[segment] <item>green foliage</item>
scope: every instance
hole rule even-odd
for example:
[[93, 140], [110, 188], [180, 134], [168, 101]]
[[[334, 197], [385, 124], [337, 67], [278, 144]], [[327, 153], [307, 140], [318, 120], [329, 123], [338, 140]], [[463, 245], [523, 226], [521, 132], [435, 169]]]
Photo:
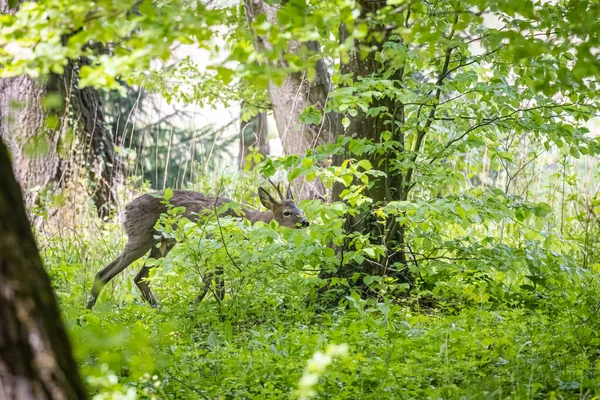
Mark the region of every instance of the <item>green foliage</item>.
[[[308, 229], [295, 230], [259, 223], [251, 227], [248, 222], [222, 215], [237, 204], [223, 205], [218, 218], [212, 213], [194, 222], [182, 217], [183, 209], [172, 206], [156, 226], [159, 235], [179, 242], [167, 258], [146, 261], [153, 266], [150, 283], [161, 305], [156, 310], [143, 303], [132, 279], [142, 260], [108, 286], [93, 312], [82, 309], [93, 274], [111, 260], [123, 245], [117, 225], [105, 224], [101, 232], [82, 225], [75, 233], [50, 237], [43, 254], [65, 313], [78, 358], [91, 390], [107, 399], [136, 394], [141, 398], [164, 397], [196, 398], [209, 397], [275, 398], [293, 396], [348, 398], [580, 397], [597, 391], [596, 361], [599, 326], [595, 317], [598, 308], [599, 268], [582, 269], [578, 264], [577, 237], [566, 240], [550, 229], [538, 234], [538, 230], [550, 227], [555, 216], [544, 203], [530, 203], [496, 190], [474, 189], [456, 196], [422, 202], [395, 202], [378, 211], [382, 219], [403, 218], [411, 228], [409, 242], [419, 263], [413, 263], [419, 278], [408, 296], [407, 287], [386, 276], [362, 276], [366, 290], [355, 287], [360, 276], [321, 278], [320, 270], [335, 270], [342, 260], [328, 245], [350, 236], [357, 246], [342, 257], [377, 257], [378, 248], [370, 246], [368, 238], [343, 232], [342, 221], [347, 213], [363, 206], [307, 201], [299, 203], [312, 223]], [[194, 301], [215, 267], [223, 268], [228, 293], [222, 302], [210, 293], [200, 304]], [[252, 172], [241, 182], [239, 177], [226, 177], [213, 194], [235, 183], [239, 200], [258, 205], [249, 186], [257, 179]], [[336, 344], [347, 345], [347, 353], [329, 365], [326, 347]], [[167, 203], [173, 191], [167, 190], [161, 195]], [[361, 163], [356, 172], [368, 170], [368, 163]], [[504, 219], [504, 238], [497, 235]]]
[[[154, 3], [150, 2], [139, 3], [127, 1], [103, 1], [90, 8], [88, 2], [63, 2], [59, 0], [22, 3], [15, 14], [3, 14], [0, 21], [3, 27], [0, 39], [0, 44], [3, 49], [0, 53], [0, 63], [4, 66], [1, 77], [15, 76], [26, 73], [34, 77], [42, 76], [51, 73], [62, 74], [68, 61], [88, 57], [92, 64], [81, 68], [79, 85], [116, 89], [120, 86], [116, 79], [140, 73], [149, 68], [150, 61], [156, 57], [166, 61], [171, 53], [170, 47], [174, 41], [189, 42], [191, 37], [201, 42], [213, 36], [206, 23], [212, 21], [198, 17], [205, 15], [203, 3], [173, 2]], [[95, 51], [100, 46], [114, 43], [116, 38], [122, 38], [109, 55]]]
[[[81, 68], [79, 84], [126, 91], [119, 83], [142, 84], [172, 100], [201, 104], [245, 102], [247, 115], [267, 106], [266, 87], [291, 75], [315, 78], [315, 59], [332, 59], [333, 89], [323, 112], [308, 105], [297, 122], [316, 124], [335, 111], [346, 130], [337, 142], [297, 155], [263, 160], [253, 171], [221, 176], [217, 185], [203, 174], [195, 174], [191, 188], [235, 199], [214, 213], [187, 219], [181, 207], [169, 207], [156, 226], [156, 236], [178, 242], [167, 258], [145, 261], [153, 267], [150, 282], [161, 306], [155, 310], [143, 304], [131, 279], [142, 260], [108, 286], [93, 313], [81, 310], [93, 275], [116, 255], [124, 242], [116, 224], [79, 224], [73, 231], [44, 237], [44, 257], [65, 313], [78, 358], [93, 394], [111, 398], [239, 398], [321, 397], [334, 398], [580, 398], [599, 396], [598, 362], [600, 241], [597, 159], [600, 142], [589, 130], [598, 108], [598, 5], [591, 1], [544, 2], [495, 0], [420, 2], [390, 1], [379, 9], [361, 10], [352, 0], [277, 2], [277, 26], [260, 15], [249, 26], [254, 34], [269, 40], [265, 51], [255, 50], [241, 7], [221, 9], [184, 1], [128, 3], [100, 2], [91, 10], [88, 3], [49, 0], [23, 4], [15, 15], [0, 15], [0, 76], [60, 74], [69, 61], [87, 57], [91, 65]], [[238, 202], [259, 207], [254, 193], [262, 175], [273, 178], [279, 171], [289, 182], [303, 176], [309, 182], [318, 179], [339, 196], [339, 202], [300, 201], [311, 224], [308, 229], [295, 230], [228, 217], [227, 211], [240, 209]], [[168, 59], [174, 42], [193, 43], [216, 54], [224, 47], [228, 53], [205, 74], [186, 59], [166, 69], [150, 70], [151, 61]], [[228, 291], [223, 301], [211, 294], [198, 304], [197, 294], [222, 269]], [[168, 203], [172, 190], [161, 195]]]

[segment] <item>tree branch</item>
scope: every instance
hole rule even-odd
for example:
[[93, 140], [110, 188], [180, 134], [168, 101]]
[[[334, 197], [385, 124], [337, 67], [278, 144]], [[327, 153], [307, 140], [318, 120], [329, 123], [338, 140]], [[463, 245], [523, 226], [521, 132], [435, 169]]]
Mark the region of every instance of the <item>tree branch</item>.
[[[417, 136], [414, 149], [414, 153], [411, 159], [412, 164], [416, 161], [417, 156], [428, 129], [434, 120], [441, 93], [441, 86], [443, 83], [444, 79], [447, 75], [451, 55], [454, 47], [449, 46], [446, 50], [446, 56], [442, 70], [436, 83], [437, 89], [434, 98], [434, 103], [427, 118], [425, 125], [417, 131]], [[410, 184], [414, 170], [414, 164], [407, 172], [405, 178], [403, 179], [405, 187], [402, 191], [401, 198], [404, 199], [407, 195], [411, 188]]]
[[496, 122], [499, 121], [511, 118], [518, 113], [531, 111], [541, 109], [551, 109], [572, 106], [579, 104], [570, 103], [566, 104], [545, 105], [526, 108], [514, 110], [514, 111], [502, 116], [499, 116], [485, 119], [478, 123], [474, 124], [470, 127], [462, 134], [456, 138], [452, 139], [446, 143], [442, 150], [435, 155], [430, 159], [429, 164], [432, 164], [435, 160], [439, 159], [444, 152], [451, 146], [455, 143], [461, 140], [473, 131], [484, 126], [487, 126]]

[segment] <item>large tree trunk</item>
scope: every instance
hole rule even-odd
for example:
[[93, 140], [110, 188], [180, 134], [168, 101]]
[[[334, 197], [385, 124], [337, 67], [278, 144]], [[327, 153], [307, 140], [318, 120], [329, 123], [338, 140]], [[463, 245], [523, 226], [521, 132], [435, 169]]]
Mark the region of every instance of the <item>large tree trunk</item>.
[[266, 157], [270, 154], [270, 149], [268, 137], [268, 127], [267, 112], [260, 112], [246, 121], [241, 121], [240, 126], [240, 143], [238, 165], [239, 169], [243, 170], [247, 167], [252, 168], [255, 164], [252, 160], [248, 166], [247, 156], [251, 153], [249, 151], [250, 147], [254, 147], [258, 148], [259, 153]]
[[[108, 206], [114, 201], [114, 189], [122, 177], [122, 172], [114, 167], [115, 163], [114, 147], [109, 132], [105, 129], [102, 109], [98, 92], [90, 87], [79, 89], [74, 82], [72, 68], [68, 67], [63, 77], [50, 76], [46, 83], [24, 76], [0, 80], [0, 137], [8, 142], [17, 177], [25, 192], [25, 202], [28, 209], [34, 205], [38, 196], [43, 190], [55, 188], [65, 183], [77, 162], [83, 161], [85, 168], [89, 169], [94, 186], [91, 194], [100, 214], [105, 216]], [[57, 108], [42, 107], [48, 95], [59, 96], [64, 99], [67, 108], [61, 105]], [[73, 154], [74, 142], [81, 148], [78, 161]], [[69, 129], [78, 136], [71, 141], [67, 140]], [[70, 110], [74, 114], [69, 116]]]
[[57, 181], [60, 163], [58, 154], [59, 146], [60, 131], [55, 125], [46, 127], [45, 122], [48, 115], [42, 107], [42, 102], [48, 94], [48, 87], [28, 76], [21, 76], [16, 78], [0, 79], [0, 138], [8, 143], [17, 179], [25, 190], [24, 195], [26, 206], [29, 210], [34, 204], [40, 189], [47, 187], [49, 183]]
[[[4, 139], [8, 144], [18, 180], [23, 188], [26, 207], [30, 209], [35, 203], [40, 193], [47, 189], [51, 190], [65, 183], [77, 162], [82, 162], [89, 171], [94, 185], [91, 194], [101, 216], [105, 214], [114, 197], [114, 188], [122, 177], [122, 173], [116, 166], [114, 147], [109, 133], [105, 128], [99, 95], [96, 89], [90, 87], [79, 89], [77, 84], [78, 68], [86, 62], [82, 60], [80, 64], [72, 63], [65, 67], [64, 76], [50, 75], [44, 82], [25, 76], [4, 79], [0, 79], [0, 138]], [[0, 0], [0, 12], [5, 13], [16, 11], [9, 7], [8, 0]], [[79, 161], [75, 159], [73, 144], [77, 144]], [[77, 136], [69, 140], [69, 133], [73, 133]]]
[[[346, 231], [354, 230], [369, 235], [374, 242], [385, 245], [388, 250], [388, 254], [383, 261], [377, 262], [364, 261], [363, 269], [367, 274], [386, 275], [391, 274], [405, 281], [411, 281], [406, 262], [404, 226], [394, 221], [387, 226], [382, 225], [371, 211], [346, 218]], [[360, 109], [355, 116], [347, 115], [350, 123], [345, 132], [348, 137], [369, 139], [378, 144], [385, 141], [381, 133], [391, 130], [391, 140], [404, 144], [402, 129], [397, 127], [397, 123], [404, 124], [404, 105], [395, 98], [383, 97], [372, 99], [371, 108], [385, 107], [392, 116], [382, 114], [375, 116], [368, 116]], [[410, 187], [401, 171], [391, 171], [389, 167], [391, 154], [376, 152], [367, 157], [374, 169], [378, 169], [385, 173], [385, 176], [371, 178], [372, 183], [367, 190], [367, 195], [373, 200], [372, 207], [377, 208], [388, 202], [407, 200]], [[376, 60], [376, 55], [381, 49], [389, 33], [385, 27], [375, 25], [370, 28], [377, 32], [376, 39], [369, 39], [368, 43], [355, 42], [355, 50], [349, 54], [348, 62], [341, 65], [341, 74], [352, 74], [354, 80], [367, 76], [376, 77], [381, 66], [380, 62]], [[361, 8], [361, 18], [367, 18], [368, 13], [375, 13], [381, 8], [386, 6], [386, 0], [359, 0], [358, 3]], [[402, 82], [404, 70], [400, 69], [386, 79], [391, 79], [398, 83]], [[344, 42], [348, 36], [347, 28], [343, 24], [340, 28], [340, 42]], [[342, 189], [341, 185], [335, 185], [333, 192], [333, 199], [338, 201]], [[339, 166], [344, 159], [354, 157], [350, 153], [335, 158], [334, 162]], [[372, 49], [366, 56], [360, 54], [360, 46]]]
[[48, 277], [41, 262], [25, 211], [21, 192], [13, 174], [5, 145], [0, 141], [0, 399], [14, 400], [43, 399], [86, 399], [86, 393], [73, 358], [70, 345]]
[[[315, 64], [316, 76], [313, 81], [309, 81], [305, 72], [297, 72], [288, 75], [281, 86], [271, 82], [268, 88], [279, 135], [285, 154], [290, 155], [295, 154], [304, 155], [308, 149], [331, 142], [336, 141], [341, 131], [341, 121], [336, 113], [326, 113], [319, 124], [300, 123], [299, 117], [305, 108], [311, 106], [322, 112], [327, 103], [331, 85], [329, 73], [323, 59], [319, 59]], [[249, 26], [259, 14], [265, 14], [267, 21], [277, 26], [277, 8], [266, 4], [264, 0], [245, 0], [245, 8]], [[296, 191], [296, 195], [301, 199], [314, 198], [325, 198], [326, 191], [322, 183], [318, 181], [308, 182], [304, 181]], [[287, 53], [297, 54], [301, 46], [305, 46], [312, 51], [319, 52], [319, 42], [313, 41], [302, 43], [295, 41], [289, 41]], [[254, 34], [254, 44], [258, 51], [270, 51], [272, 47], [267, 38]], [[278, 65], [286, 65], [286, 61], [282, 58], [278, 61]]]

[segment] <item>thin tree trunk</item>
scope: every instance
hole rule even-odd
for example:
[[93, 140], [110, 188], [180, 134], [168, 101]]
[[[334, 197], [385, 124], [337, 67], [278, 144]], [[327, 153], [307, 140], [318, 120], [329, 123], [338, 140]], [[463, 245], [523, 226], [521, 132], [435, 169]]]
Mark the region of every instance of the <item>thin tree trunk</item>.
[[[308, 149], [336, 141], [341, 131], [341, 122], [338, 115], [332, 112], [324, 114], [320, 124], [300, 123], [299, 117], [305, 108], [312, 106], [317, 110], [322, 112], [327, 103], [331, 85], [329, 73], [324, 60], [320, 59], [315, 63], [316, 75], [314, 81], [309, 81], [305, 72], [298, 72], [289, 74], [280, 86], [271, 82], [268, 88], [278, 132], [285, 154], [290, 155], [295, 154], [304, 155]], [[244, 0], [245, 8], [249, 27], [259, 14], [264, 14], [268, 22], [277, 25], [277, 8], [269, 5], [262, 0]], [[319, 181], [308, 182], [304, 181], [296, 194], [300, 199], [315, 198], [325, 198], [326, 191], [323, 184]], [[310, 51], [319, 52], [319, 44], [315, 41], [310, 41], [302, 44], [297, 41], [289, 41], [287, 53], [297, 54], [302, 46], [306, 46]], [[258, 51], [267, 51], [273, 48], [266, 37], [254, 35], [254, 44]], [[282, 58], [278, 61], [278, 65], [286, 65], [286, 61]]]
[[25, 211], [22, 195], [12, 170], [5, 145], [0, 139], [0, 359], [0, 399], [12, 400], [73, 399], [87, 399], [86, 393], [73, 358], [70, 345], [48, 277], [42, 265]]

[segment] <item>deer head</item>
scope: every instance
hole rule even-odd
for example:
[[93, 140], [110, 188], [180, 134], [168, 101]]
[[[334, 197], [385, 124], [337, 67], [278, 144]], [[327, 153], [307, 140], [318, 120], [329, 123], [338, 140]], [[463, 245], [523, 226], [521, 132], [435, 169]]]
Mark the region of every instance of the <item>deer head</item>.
[[269, 180], [269, 181], [275, 188], [281, 200], [281, 202], [274, 199], [266, 190], [261, 187], [258, 188], [258, 192], [262, 205], [272, 211], [275, 220], [282, 226], [290, 228], [301, 228], [309, 226], [309, 223], [304, 214], [296, 205], [291, 195], [291, 192], [289, 186], [287, 192], [287, 199], [283, 194], [279, 187]]

